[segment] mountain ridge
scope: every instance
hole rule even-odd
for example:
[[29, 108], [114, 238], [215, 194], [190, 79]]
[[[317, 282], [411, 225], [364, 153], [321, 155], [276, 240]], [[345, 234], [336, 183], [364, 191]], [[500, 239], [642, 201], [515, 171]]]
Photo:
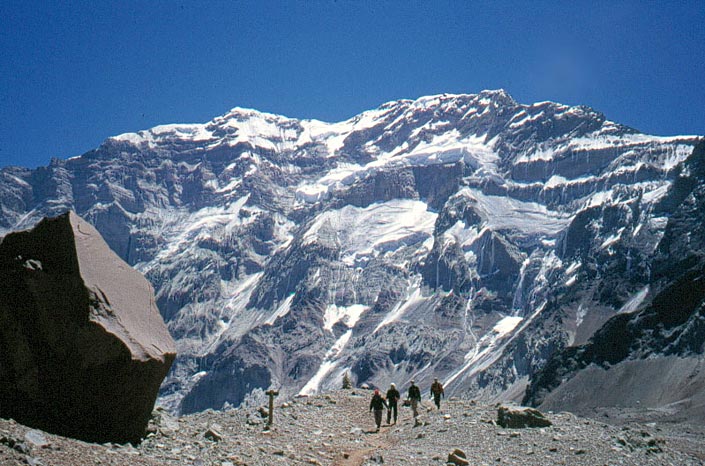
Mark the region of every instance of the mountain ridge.
[[652, 137], [610, 121], [592, 108], [551, 103], [519, 104], [504, 91], [484, 91], [478, 94], [446, 94], [389, 102], [339, 123], [298, 120], [259, 112], [233, 111], [202, 125], [167, 125], [106, 139], [100, 147], [81, 156], [32, 170], [11, 167], [0, 170], [0, 233], [29, 226], [39, 218], [72, 208], [95, 225], [116, 253], [147, 276], [156, 289], [159, 308], [177, 342], [180, 356], [162, 392], [162, 403], [185, 412], [239, 403], [255, 388], [281, 387], [293, 393], [336, 387], [347, 370], [355, 383], [385, 384], [391, 381], [427, 380], [436, 375], [449, 382], [449, 391], [462, 396], [520, 400], [526, 386], [557, 350], [585, 342], [626, 304], [637, 307], [650, 278], [653, 257], [668, 223], [661, 204], [698, 139], [694, 136]]

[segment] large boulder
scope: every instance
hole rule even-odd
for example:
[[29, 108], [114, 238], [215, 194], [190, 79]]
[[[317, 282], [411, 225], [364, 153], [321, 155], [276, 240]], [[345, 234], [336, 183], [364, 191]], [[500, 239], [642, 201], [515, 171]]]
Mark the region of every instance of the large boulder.
[[139, 441], [145, 431], [160, 385], [175, 357], [175, 345], [157, 309], [152, 287], [143, 276], [125, 263], [109, 248], [100, 235], [90, 224], [70, 212], [55, 218], [42, 220], [33, 230], [8, 234], [0, 243], [0, 416], [54, 433], [89, 441], [122, 443]]
[[504, 428], [525, 428], [548, 427], [552, 425], [551, 421], [546, 418], [541, 412], [533, 408], [527, 407], [515, 407], [499, 406], [498, 411], [497, 424]]

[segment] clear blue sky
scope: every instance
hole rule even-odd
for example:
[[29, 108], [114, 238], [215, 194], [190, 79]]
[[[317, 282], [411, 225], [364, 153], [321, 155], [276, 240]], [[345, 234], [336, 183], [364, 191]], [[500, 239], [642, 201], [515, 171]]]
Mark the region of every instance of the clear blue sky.
[[502, 87], [522, 103], [546, 100], [591, 105], [612, 119], [654, 135], [705, 134], [705, 1], [422, 1], [285, 0], [183, 1], [58, 1], [0, 0], [0, 167], [11, 164], [34, 167], [48, 164], [50, 157], [68, 158], [98, 146], [106, 137], [159, 124], [205, 122], [238, 105], [295, 117], [339, 121], [390, 100], [444, 92], [469, 93]]

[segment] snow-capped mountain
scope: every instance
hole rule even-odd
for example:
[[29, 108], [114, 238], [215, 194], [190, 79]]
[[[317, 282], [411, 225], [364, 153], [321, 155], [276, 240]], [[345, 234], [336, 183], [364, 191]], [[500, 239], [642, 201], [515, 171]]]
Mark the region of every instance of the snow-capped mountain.
[[357, 383], [405, 385], [411, 377], [424, 384], [436, 376], [444, 380], [447, 393], [490, 399], [523, 399], [526, 388], [552, 357], [568, 347], [583, 345], [614, 315], [639, 312], [660, 288], [652, 277], [669, 231], [669, 216], [680, 204], [664, 207], [699, 138], [650, 136], [608, 120], [594, 109], [544, 102], [524, 106], [501, 90], [469, 95], [440, 95], [390, 102], [337, 124], [295, 119], [238, 108], [205, 124], [168, 125], [109, 138], [100, 147], [81, 156], [33, 170], [8, 166], [0, 171], [0, 234], [33, 225], [39, 218], [72, 209], [93, 224], [122, 258], [145, 274], [155, 287], [159, 307], [178, 346], [179, 357], [162, 390], [162, 403], [184, 412], [239, 404], [254, 389], [278, 388], [286, 393], [311, 393], [340, 385], [345, 371]]

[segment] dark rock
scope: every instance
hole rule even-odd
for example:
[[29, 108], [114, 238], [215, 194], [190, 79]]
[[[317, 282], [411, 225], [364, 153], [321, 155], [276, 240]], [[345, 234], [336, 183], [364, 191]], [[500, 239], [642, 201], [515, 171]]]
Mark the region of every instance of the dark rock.
[[269, 412], [268, 408], [261, 406], [260, 406], [257, 411], [262, 418], [268, 418], [269, 416]]
[[447, 462], [448, 463], [461, 466], [470, 464], [465, 454], [462, 450], [456, 448], [453, 452], [449, 453], [448, 457]]
[[22, 442], [20, 439], [10, 436], [4, 436], [0, 438], [0, 445], [5, 445], [10, 448], [16, 451], [25, 454], [29, 454], [30, 450], [26, 443]]
[[497, 424], [504, 428], [516, 428], [539, 427], [547, 427], [553, 424], [538, 410], [531, 408], [524, 407], [512, 408], [504, 406], [500, 406], [498, 409], [498, 413]]
[[132, 269], [113, 253], [95, 229], [73, 213], [66, 213], [56, 218], [43, 220], [32, 230], [7, 235], [0, 244], [0, 281], [4, 285], [0, 298], [0, 399], [0, 415], [49, 432], [90, 441], [137, 442], [144, 434], [160, 384], [168, 371], [175, 356], [175, 347], [156, 307], [152, 288], [142, 275]]

